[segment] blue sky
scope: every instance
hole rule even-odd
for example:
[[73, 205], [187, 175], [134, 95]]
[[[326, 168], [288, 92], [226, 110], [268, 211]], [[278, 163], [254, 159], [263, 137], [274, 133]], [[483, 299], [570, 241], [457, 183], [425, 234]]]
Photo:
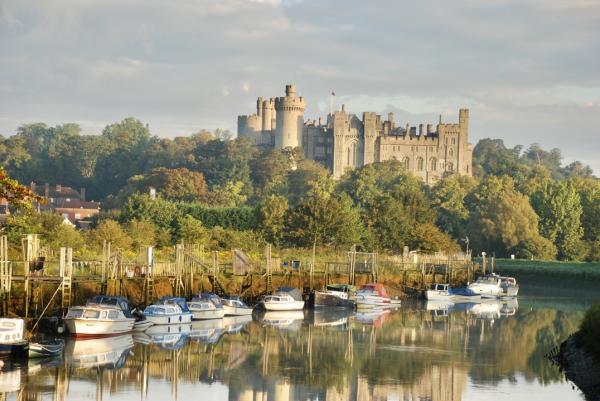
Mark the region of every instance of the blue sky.
[[0, 134], [9, 135], [22, 123], [42, 121], [52, 124], [77, 121], [87, 133], [97, 133], [107, 124], [131, 115], [149, 124], [153, 134], [172, 137], [214, 127], [235, 130], [237, 114], [252, 113], [256, 96], [280, 96], [286, 83], [295, 82], [308, 103], [306, 118], [317, 118], [329, 112], [329, 92], [336, 90], [335, 103], [357, 113], [394, 111], [397, 124], [435, 123], [440, 112], [446, 121], [456, 120], [459, 107], [471, 108], [471, 143], [485, 137], [503, 138], [508, 145], [539, 143], [545, 148], [560, 147], [566, 162], [578, 159], [600, 171], [600, 5], [597, 0], [423, 0], [419, 1], [245, 0], [64, 0], [42, 1], [3, 0], [0, 4]]

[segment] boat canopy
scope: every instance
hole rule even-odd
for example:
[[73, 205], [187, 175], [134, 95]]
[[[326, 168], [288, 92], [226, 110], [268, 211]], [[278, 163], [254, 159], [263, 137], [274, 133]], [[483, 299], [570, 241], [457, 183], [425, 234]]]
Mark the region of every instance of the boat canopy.
[[296, 301], [302, 301], [302, 294], [298, 289], [289, 287], [280, 287], [272, 294], [275, 295], [286, 295], [290, 296]]
[[192, 301], [209, 301], [213, 303], [216, 307], [221, 307], [222, 305], [221, 298], [217, 295], [213, 293], [203, 292], [204, 293], [200, 293], [198, 297], [194, 297]]
[[378, 283], [370, 283], [361, 287], [360, 291], [369, 291], [376, 292], [379, 296], [387, 298], [388, 296], [385, 288], [382, 284]]
[[161, 299], [155, 303], [158, 305], [163, 305], [174, 304], [179, 306], [184, 313], [189, 312], [189, 309], [186, 302], [185, 298], [177, 297], [167, 297], [169, 296], [161, 298]]
[[330, 284], [326, 286], [326, 289], [331, 291], [350, 292], [356, 292], [356, 287], [351, 285], [345, 284]]
[[128, 300], [124, 297], [118, 296], [114, 296], [98, 295], [88, 300], [86, 304], [88, 306], [102, 305], [103, 306], [113, 306], [118, 308], [122, 310], [125, 317], [130, 318], [132, 317]]

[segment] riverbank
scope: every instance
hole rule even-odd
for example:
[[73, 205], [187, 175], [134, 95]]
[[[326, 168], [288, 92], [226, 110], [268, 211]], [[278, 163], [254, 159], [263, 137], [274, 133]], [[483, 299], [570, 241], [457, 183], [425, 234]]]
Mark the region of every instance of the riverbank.
[[[600, 263], [569, 262], [555, 261], [518, 260], [502, 259], [495, 259], [494, 271], [500, 274], [512, 276], [532, 275], [543, 275], [546, 277], [554, 277], [569, 280], [580, 280], [600, 282]], [[486, 268], [490, 269], [490, 262], [488, 259]], [[477, 262], [481, 263], [480, 258]]]
[[568, 380], [574, 383], [585, 395], [587, 401], [600, 401], [600, 360], [594, 356], [582, 346], [581, 342], [580, 333], [572, 335], [560, 345], [558, 354], [551, 358], [558, 364]]

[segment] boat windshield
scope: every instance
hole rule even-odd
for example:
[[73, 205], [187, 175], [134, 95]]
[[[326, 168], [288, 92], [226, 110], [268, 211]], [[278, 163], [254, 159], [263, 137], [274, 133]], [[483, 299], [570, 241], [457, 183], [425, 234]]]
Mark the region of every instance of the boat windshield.
[[92, 309], [85, 309], [83, 312], [82, 317], [88, 319], [98, 319], [100, 315], [100, 311]]
[[73, 309], [69, 310], [66, 316], [66, 319], [80, 318], [83, 314], [83, 310], [81, 309]]

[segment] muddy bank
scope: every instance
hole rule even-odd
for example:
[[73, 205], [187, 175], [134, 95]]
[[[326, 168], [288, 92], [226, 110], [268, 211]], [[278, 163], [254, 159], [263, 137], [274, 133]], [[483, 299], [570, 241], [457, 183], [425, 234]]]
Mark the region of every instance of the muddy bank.
[[577, 386], [584, 394], [587, 401], [600, 401], [600, 359], [596, 358], [583, 348], [580, 344], [577, 333], [572, 335], [560, 345], [558, 352], [549, 358], [556, 362], [564, 373], [566, 378]]

